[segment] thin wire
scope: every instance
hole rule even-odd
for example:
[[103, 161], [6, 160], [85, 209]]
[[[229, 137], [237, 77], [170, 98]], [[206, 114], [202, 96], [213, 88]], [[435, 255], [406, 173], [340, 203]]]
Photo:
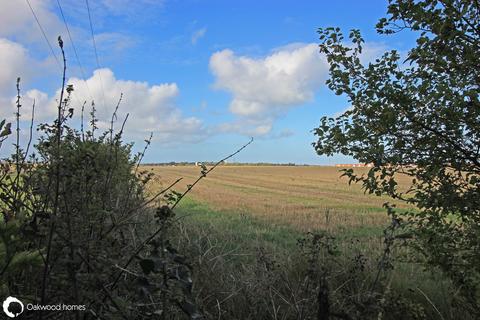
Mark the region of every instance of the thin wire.
[[94, 100], [91, 94], [88, 84], [86, 80], [86, 76], [82, 65], [79, 58], [73, 39], [69, 30], [67, 22], [63, 12], [63, 10], [59, 0], [57, 0], [57, 3], [62, 17], [69, 37], [74, 53], [82, 75], [82, 77], [86, 86], [88, 94], [91, 100]]
[[29, 0], [26, 0], [27, 3], [36, 21], [39, 28], [51, 51], [51, 52], [55, 59], [57, 63], [57, 64], [60, 68], [60, 69], [62, 68], [60, 63], [51, 44], [48, 39], [42, 26], [32, 6], [31, 5]]
[[[51, 53], [55, 59], [60, 69], [62, 69], [62, 67], [49, 40], [34, 10], [29, 0], [26, 0], [26, 4], [27, 3], [38, 26], [47, 44], [50, 49]], [[78, 104], [79, 102], [74, 93], [72, 95]]]
[[[101, 69], [99, 61], [97, 49], [94, 34], [93, 27], [90, 10], [89, 4], [88, 0], [85, 0], [88, 13], [90, 27], [93, 45], [94, 50], [95, 54], [96, 62], [98, 68]], [[101, 86], [103, 98], [103, 103], [105, 109], [105, 94], [104, 90], [102, 77], [100, 72], [99, 71], [99, 75]]]

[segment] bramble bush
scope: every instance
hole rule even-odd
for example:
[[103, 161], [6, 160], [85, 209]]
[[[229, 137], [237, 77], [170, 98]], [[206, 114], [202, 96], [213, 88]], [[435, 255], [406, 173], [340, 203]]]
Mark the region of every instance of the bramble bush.
[[[356, 176], [354, 171], [346, 171], [352, 182], [362, 182], [367, 192], [389, 195], [416, 205], [421, 210], [405, 212], [386, 206], [393, 222], [385, 231], [381, 258], [337, 250], [335, 238], [323, 232], [308, 234], [287, 257], [275, 257], [261, 248], [247, 254], [248, 260], [231, 263], [225, 258], [229, 254], [213, 244], [211, 233], [196, 235], [193, 231], [179, 232], [174, 208], [195, 185], [218, 165], [244, 148], [208, 168], [202, 164], [199, 178], [182, 193], [172, 191], [178, 180], [154, 195], [147, 196], [146, 187], [153, 176], [139, 166], [145, 151], [132, 155], [132, 145], [123, 141], [123, 124], [115, 130], [117, 111], [112, 116], [109, 129], [99, 134], [94, 104], [90, 110], [89, 124], [84, 127], [85, 106], [73, 109], [70, 97], [74, 88], [65, 84], [65, 65], [56, 121], [38, 126], [41, 136], [32, 149], [34, 116], [31, 120], [29, 142], [20, 146], [20, 125], [21, 99], [18, 79], [15, 124], [0, 122], [0, 146], [9, 137], [16, 139], [13, 155], [0, 164], [0, 208], [3, 218], [0, 224], [0, 295], [17, 297], [27, 303], [85, 305], [85, 312], [60, 313], [56, 311], [25, 313], [25, 318], [106, 319], [221, 319], [386, 319], [471, 318], [478, 316], [479, 256], [479, 163], [478, 40], [478, 7], [467, 1], [399, 1], [391, 1], [389, 8], [390, 18], [381, 20], [377, 28], [384, 33], [399, 31], [387, 28], [408, 28], [422, 32], [416, 47], [409, 54], [410, 67], [401, 69], [397, 52], [390, 52], [365, 67], [360, 62], [363, 40], [357, 30], [351, 33], [352, 45], [344, 45], [341, 32], [335, 28], [321, 29], [322, 49], [330, 64], [331, 78], [327, 85], [337, 93], [348, 95], [353, 108], [336, 119], [324, 118], [315, 132], [319, 139], [315, 146], [319, 154], [342, 153], [375, 165], [366, 176]], [[463, 295], [465, 301], [453, 301], [449, 314], [442, 315], [425, 294], [428, 304], [419, 302], [392, 287], [389, 272], [394, 265], [393, 252], [404, 226], [417, 241], [413, 242], [429, 264], [444, 271]], [[413, 183], [408, 193], [399, 192], [395, 179], [397, 174], [410, 174]], [[74, 112], [80, 112], [80, 130], [70, 126]], [[63, 54], [63, 41], [58, 41]]]
[[[226, 159], [241, 151], [246, 145], [209, 168], [202, 164], [199, 178], [181, 194], [171, 189], [180, 179], [148, 198], [146, 188], [153, 175], [139, 166], [145, 151], [132, 156], [132, 145], [122, 142], [123, 125], [115, 131], [116, 110], [112, 117], [109, 130], [99, 134], [94, 104], [90, 111], [89, 125], [83, 126], [85, 105], [81, 109], [79, 130], [68, 125], [75, 111], [70, 104], [73, 87], [63, 84], [57, 119], [53, 123], [38, 125], [41, 136], [35, 144], [35, 152], [30, 153], [33, 131], [33, 117], [30, 129], [30, 138], [24, 150], [19, 143], [21, 99], [18, 79], [17, 122], [15, 153], [2, 163], [0, 181], [2, 215], [0, 245], [1, 296], [13, 295], [25, 303], [48, 305], [86, 305], [82, 312], [39, 311], [23, 314], [28, 319], [46, 319], [59, 317], [75, 319], [195, 319], [225, 317], [230, 319], [277, 318], [281, 315], [288, 319], [363, 319], [384, 310], [385, 274], [386, 268], [370, 261], [368, 268], [361, 257], [352, 263], [348, 256], [342, 256], [335, 248], [335, 240], [325, 233], [308, 235], [299, 242], [298, 250], [292, 253], [294, 262], [279, 261], [263, 250], [250, 253], [256, 257], [238, 272], [237, 267], [221, 262], [225, 253], [206, 247], [199, 248], [177, 232], [178, 220], [173, 210], [182, 198], [202, 179]], [[3, 122], [0, 129], [2, 142], [12, 134], [11, 124]], [[369, 274], [378, 274], [374, 288], [367, 284], [371, 281]], [[174, 241], [189, 257], [183, 255], [172, 245]]]
[[[14, 155], [2, 163], [0, 177], [0, 207], [3, 218], [0, 224], [0, 294], [16, 296], [24, 302], [43, 305], [50, 304], [85, 305], [85, 312], [62, 313], [63, 318], [139, 319], [155, 317], [165, 319], [167, 315], [184, 315], [192, 319], [202, 318], [191, 296], [192, 285], [189, 267], [164, 236], [174, 215], [169, 206], [179, 197], [167, 187], [152, 198], [146, 198], [145, 186], [153, 176], [139, 167], [145, 151], [132, 156], [132, 145], [122, 142], [123, 124], [119, 130], [114, 130], [117, 109], [112, 116], [110, 129], [98, 135], [97, 121], [93, 103], [88, 127], [84, 130], [84, 105], [81, 109], [81, 130], [74, 129], [67, 124], [75, 111], [71, 104], [72, 86], [65, 86], [65, 67], [57, 119], [51, 124], [40, 124], [41, 136], [35, 145], [35, 153], [29, 153], [33, 132], [33, 115], [30, 132], [30, 139], [24, 151], [19, 144], [21, 102], [19, 78], [17, 82], [16, 142]], [[61, 311], [26, 312], [25, 318], [56, 318]], [[0, 128], [1, 143], [12, 133], [11, 124], [3, 121]], [[63, 54], [63, 43], [59, 37], [59, 43]]]

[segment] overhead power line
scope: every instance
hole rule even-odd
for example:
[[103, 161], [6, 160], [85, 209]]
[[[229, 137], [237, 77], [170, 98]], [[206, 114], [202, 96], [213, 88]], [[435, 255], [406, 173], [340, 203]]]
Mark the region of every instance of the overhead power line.
[[[53, 47], [47, 37], [43, 27], [31, 4], [29, 0], [25, 0], [28, 5], [37, 24], [47, 44], [50, 49], [52, 55], [55, 59], [57, 64], [62, 71], [62, 66], [53, 48]], [[74, 93], [72, 93], [73, 100], [74, 99], [78, 101], [75, 102], [79, 103], [77, 98], [76, 97]]]
[[87, 78], [84, 71], [83, 67], [81, 63], [72, 37], [64, 14], [63, 11], [62, 7], [59, 0], [57, 0], [57, 2], [63, 21], [66, 28], [67, 32], [69, 38], [78, 64], [80, 68], [81, 74], [87, 89], [88, 94], [91, 100], [93, 100], [88, 84], [86, 80]]
[[50, 49], [52, 54], [56, 61], [58, 66], [61, 68], [63, 68], [62, 67], [59, 60], [58, 59], [52, 46], [48, 39], [44, 30], [33, 8], [31, 5], [29, 0], [26, 0], [27, 3], [33, 15], [40, 30], [43, 35], [44, 38]]
[[[88, 0], [85, 0], [88, 14], [90, 28], [93, 46], [96, 60], [96, 62], [98, 69], [101, 69], [99, 61], [97, 48], [94, 34], [92, 21], [90, 9], [89, 2]], [[101, 86], [103, 98], [103, 103], [105, 109], [105, 94], [103, 84], [103, 80], [100, 72], [99, 75]]]

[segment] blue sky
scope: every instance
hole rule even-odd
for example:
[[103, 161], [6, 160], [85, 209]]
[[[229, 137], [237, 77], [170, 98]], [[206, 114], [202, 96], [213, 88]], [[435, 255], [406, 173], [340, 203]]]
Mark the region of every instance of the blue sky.
[[[337, 26], [347, 31], [353, 28], [360, 29], [366, 41], [366, 60], [374, 58], [386, 50], [395, 49], [405, 52], [414, 44], [413, 34], [403, 33], [388, 37], [377, 35], [373, 26], [386, 13], [387, 1], [265, 1], [111, 0], [89, 0], [93, 27], [98, 51], [99, 66], [96, 62], [85, 1], [60, 0], [82, 69], [77, 61], [56, 0], [29, 0], [57, 56], [57, 35], [64, 39], [68, 61], [68, 80], [75, 88], [72, 105], [77, 111], [73, 122], [78, 124], [79, 107], [84, 100], [95, 100], [102, 126], [106, 126], [120, 93], [125, 94], [120, 109], [120, 118], [129, 113], [126, 140], [135, 142], [136, 150], [141, 149], [143, 138], [153, 131], [153, 143], [145, 158], [146, 162], [216, 160], [236, 149], [252, 136], [256, 139], [250, 147], [234, 158], [237, 162], [289, 162], [315, 164], [329, 164], [352, 161], [339, 156], [328, 158], [316, 156], [311, 144], [315, 139], [311, 131], [323, 115], [333, 116], [349, 107], [345, 97], [336, 97], [323, 85], [328, 76], [328, 66], [318, 51], [317, 27]], [[26, 1], [0, 0], [0, 118], [11, 118], [14, 111], [12, 103], [16, 76], [22, 77], [24, 126], [31, 102], [36, 101], [38, 123], [54, 118], [56, 97], [60, 83], [60, 69], [35, 21]]]

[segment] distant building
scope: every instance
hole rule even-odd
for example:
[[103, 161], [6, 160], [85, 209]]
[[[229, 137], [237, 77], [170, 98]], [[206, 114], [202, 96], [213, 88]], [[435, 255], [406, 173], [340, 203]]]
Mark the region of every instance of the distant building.
[[373, 167], [373, 163], [369, 163], [367, 164], [363, 163], [360, 163], [356, 164], [336, 164], [335, 167]]

